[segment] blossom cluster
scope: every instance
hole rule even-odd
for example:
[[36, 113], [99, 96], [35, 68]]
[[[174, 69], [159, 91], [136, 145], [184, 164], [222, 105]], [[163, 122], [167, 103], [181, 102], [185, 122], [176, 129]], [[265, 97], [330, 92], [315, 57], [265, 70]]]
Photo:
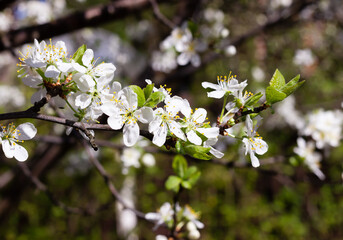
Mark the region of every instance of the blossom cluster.
[[[199, 67], [201, 63], [201, 59], [200, 54], [206, 50], [207, 50], [209, 45], [216, 45], [218, 40], [228, 37], [230, 32], [224, 25], [224, 13], [220, 10], [210, 8], [205, 10], [204, 15], [204, 23], [198, 26], [191, 22], [184, 22], [180, 27], [176, 27], [171, 31], [170, 35], [163, 40], [160, 45], [160, 50], [153, 53], [152, 60], [152, 68], [156, 71], [169, 72], [175, 69], [178, 65], [183, 66], [190, 63], [195, 67]], [[233, 46], [229, 46], [224, 52], [228, 55], [234, 55], [237, 49]]]

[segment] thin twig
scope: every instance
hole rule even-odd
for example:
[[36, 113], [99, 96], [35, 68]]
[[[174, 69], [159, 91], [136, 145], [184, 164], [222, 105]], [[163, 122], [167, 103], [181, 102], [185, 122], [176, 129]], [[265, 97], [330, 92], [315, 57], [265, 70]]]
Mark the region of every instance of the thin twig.
[[172, 21], [167, 18], [162, 14], [156, 1], [157, 0], [149, 0], [152, 6], [154, 14], [159, 21], [160, 19], [160, 21], [171, 29], [174, 29], [176, 26]]
[[83, 144], [89, 157], [89, 158], [100, 174], [103, 178], [106, 184], [112, 195], [117, 201], [123, 205], [124, 209], [127, 209], [132, 211], [139, 218], [147, 220], [144, 213], [137, 210], [127, 205], [125, 201], [121, 196], [110, 179], [110, 177], [102, 165], [94, 155], [94, 154], [88, 145], [84, 140]]

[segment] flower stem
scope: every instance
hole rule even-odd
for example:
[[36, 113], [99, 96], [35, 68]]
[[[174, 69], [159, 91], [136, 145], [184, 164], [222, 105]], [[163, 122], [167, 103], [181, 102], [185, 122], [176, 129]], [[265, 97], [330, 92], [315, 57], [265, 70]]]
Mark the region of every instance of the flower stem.
[[223, 105], [221, 113], [219, 120], [220, 123], [222, 123], [223, 116], [224, 114], [225, 108], [227, 101], [228, 97], [225, 93]]
[[74, 112], [74, 113], [78, 113], [71, 105], [67, 99], [65, 99], [65, 100], [67, 104]]

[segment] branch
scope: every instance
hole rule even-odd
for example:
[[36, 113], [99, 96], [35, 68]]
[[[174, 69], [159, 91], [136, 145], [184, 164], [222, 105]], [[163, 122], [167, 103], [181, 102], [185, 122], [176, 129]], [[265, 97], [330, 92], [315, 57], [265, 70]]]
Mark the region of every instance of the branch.
[[117, 201], [123, 205], [124, 209], [126, 209], [130, 210], [138, 217], [147, 220], [144, 213], [137, 210], [127, 205], [125, 201], [120, 195], [119, 193], [110, 179], [110, 177], [104, 168], [95, 156], [87, 144], [83, 140], [83, 144], [91, 161], [98, 171], [103, 178], [112, 195]]
[[159, 7], [156, 1], [157, 0], [149, 0], [153, 8], [154, 15], [155, 15], [157, 19], [161, 21], [164, 25], [168, 26], [170, 29], [174, 29], [176, 26], [176, 24], [175, 24], [170, 20], [163, 15], [160, 11]]
[[86, 27], [92, 27], [100, 25], [107, 22], [123, 18], [129, 14], [136, 14], [149, 6], [149, 0], [120, 0], [104, 5], [94, 7], [81, 11], [77, 11], [69, 15], [44, 24], [26, 27], [19, 29], [10, 31], [3, 35], [0, 41], [0, 51], [1, 51], [17, 47], [26, 43], [30, 43], [34, 41], [34, 39], [45, 39], [71, 32]]

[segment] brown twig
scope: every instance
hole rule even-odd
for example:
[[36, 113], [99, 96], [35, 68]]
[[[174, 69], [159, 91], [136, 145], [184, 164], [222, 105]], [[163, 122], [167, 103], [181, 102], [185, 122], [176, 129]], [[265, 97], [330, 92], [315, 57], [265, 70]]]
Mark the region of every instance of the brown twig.
[[112, 195], [119, 203], [123, 205], [124, 209], [127, 209], [132, 211], [139, 218], [147, 220], [144, 213], [137, 210], [127, 205], [125, 201], [121, 196], [115, 187], [110, 178], [110, 177], [102, 165], [94, 155], [92, 151], [87, 144], [83, 140], [83, 144], [85, 148], [90, 160], [95, 167], [103, 178], [106, 184]]
[[162, 14], [156, 1], [157, 0], [149, 0], [152, 6], [155, 17], [159, 20], [165, 25], [169, 27], [170, 29], [174, 29], [176, 26], [172, 21], [167, 18]]

